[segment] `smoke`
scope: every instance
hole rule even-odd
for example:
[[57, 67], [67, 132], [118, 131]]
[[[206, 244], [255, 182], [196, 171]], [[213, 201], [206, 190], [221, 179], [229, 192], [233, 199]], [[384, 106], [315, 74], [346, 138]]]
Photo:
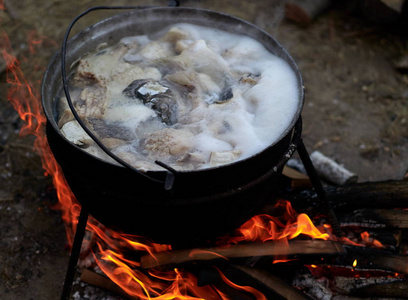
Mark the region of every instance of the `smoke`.
[[270, 33], [274, 36], [276, 36], [279, 30], [280, 25], [284, 19], [285, 13], [285, 5], [288, 0], [268, 0], [264, 1], [257, 1], [256, 14], [254, 17], [254, 24]]
[[221, 1], [217, 0], [180, 0], [179, 2], [180, 6], [187, 7], [202, 8], [226, 13], [246, 20], [252, 23], [274, 35], [278, 32], [279, 27], [285, 15], [285, 5], [288, 0], [260, 0], [252, 1], [244, 0], [240, 1], [234, 0], [225, 0]]

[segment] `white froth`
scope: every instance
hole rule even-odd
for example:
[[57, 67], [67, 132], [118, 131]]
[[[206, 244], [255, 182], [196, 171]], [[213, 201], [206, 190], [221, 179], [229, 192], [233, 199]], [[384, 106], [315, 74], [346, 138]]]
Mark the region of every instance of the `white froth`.
[[[281, 138], [294, 118], [299, 106], [299, 93], [296, 75], [285, 61], [269, 52], [264, 46], [252, 38], [229, 33], [212, 28], [207, 28], [189, 24], [177, 24], [170, 29], [172, 36], [165, 39], [169, 29], [164, 30], [154, 41], [147, 36], [126, 37], [120, 41], [129, 48], [118, 63], [115, 73], [107, 83], [108, 104], [104, 117], [107, 122], [120, 122], [137, 135], [139, 140], [116, 147], [115, 152], [123, 151], [127, 153], [138, 151], [137, 157], [154, 157], [154, 152], [139, 147], [148, 140], [154, 130], [160, 131], [170, 127], [174, 130], [171, 137], [173, 141], [176, 133], [185, 134], [187, 129], [192, 138], [191, 147], [185, 154], [178, 157], [169, 157], [165, 162], [177, 169], [189, 169], [193, 163], [195, 169], [205, 168], [214, 165], [214, 161], [225, 161], [225, 157], [240, 160], [258, 153]], [[161, 123], [157, 112], [137, 99], [126, 98], [121, 92], [128, 84], [137, 79], [166, 80], [166, 75], [182, 71], [185, 76], [180, 84], [191, 84], [189, 95], [179, 103], [178, 116], [180, 123], [169, 125]], [[166, 92], [166, 88], [152, 90], [148, 84], [138, 92], [156, 96]], [[219, 99], [227, 87], [231, 89], [233, 98], [225, 100]], [[174, 71], [167, 67], [162, 70], [156, 65], [159, 60], [170, 66], [176, 66]], [[104, 75], [109, 73], [104, 67]], [[200, 162], [190, 161], [195, 158]], [[163, 136], [170, 139], [168, 135]]]

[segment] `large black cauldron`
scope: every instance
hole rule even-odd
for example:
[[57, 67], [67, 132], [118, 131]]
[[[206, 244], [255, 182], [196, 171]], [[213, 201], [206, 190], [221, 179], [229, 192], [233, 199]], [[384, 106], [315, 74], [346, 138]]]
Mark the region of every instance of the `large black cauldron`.
[[260, 153], [247, 159], [223, 166], [203, 170], [178, 172], [171, 190], [165, 190], [163, 183], [166, 179], [167, 171], [151, 171], [146, 174], [158, 181], [154, 181], [127, 168], [103, 161], [90, 155], [68, 141], [61, 133], [57, 125], [56, 100], [62, 89], [60, 58], [59, 52], [54, 56], [44, 76], [42, 88], [42, 103], [47, 119], [46, 131], [48, 142], [55, 157], [63, 171], [67, 181], [78, 200], [98, 220], [105, 225], [130, 233], [151, 237], [158, 242], [171, 243], [179, 243], [210, 239], [234, 229], [258, 212], [266, 202], [273, 202], [276, 194], [276, 180], [284, 165], [295, 149], [296, 139], [300, 137], [301, 128], [300, 115], [303, 103], [303, 87], [299, 70], [291, 57], [274, 38], [254, 25], [226, 14], [200, 9], [165, 7], [157, 7], [134, 10], [108, 18], [84, 30], [69, 41], [66, 56], [66, 65], [71, 66], [78, 58], [91, 51], [100, 43], [116, 44], [122, 37], [141, 34], [147, 34], [174, 23], [183, 22], [212, 27], [231, 32], [251, 36], [260, 42], [270, 51], [285, 60], [297, 75], [299, 95], [299, 106], [295, 115], [291, 116], [291, 122], [279, 140]]

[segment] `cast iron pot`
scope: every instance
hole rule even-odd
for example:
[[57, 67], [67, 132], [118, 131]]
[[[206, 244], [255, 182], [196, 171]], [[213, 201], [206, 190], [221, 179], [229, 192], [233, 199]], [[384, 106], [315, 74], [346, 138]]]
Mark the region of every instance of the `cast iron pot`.
[[61, 133], [57, 125], [56, 102], [62, 90], [61, 69], [61, 56], [58, 52], [51, 61], [45, 73], [42, 86], [42, 104], [47, 119], [46, 132], [49, 145], [70, 187], [81, 205], [87, 208], [91, 215], [106, 226], [129, 233], [150, 237], [157, 242], [179, 244], [212, 239], [236, 228], [258, 212], [268, 202], [274, 202], [276, 195], [276, 182], [285, 162], [289, 159], [296, 147], [296, 139], [300, 138], [301, 128], [300, 114], [303, 104], [304, 92], [300, 73], [295, 63], [288, 53], [272, 36], [250, 23], [223, 13], [200, 9], [172, 7], [149, 7], [115, 15], [85, 29], [70, 40], [67, 45], [66, 66], [73, 66], [67, 73], [72, 72], [78, 58], [91, 51], [100, 43], [116, 44], [122, 37], [143, 34], [148, 34], [171, 24], [182, 22], [212, 27], [231, 32], [250, 36], [264, 45], [269, 51], [285, 60], [296, 74], [299, 93], [299, 104], [296, 114], [292, 116], [290, 124], [277, 141], [256, 155], [240, 161], [226, 165], [197, 171], [180, 171], [174, 174], [174, 183], [170, 190], [163, 188], [169, 171], [150, 171], [145, 174], [154, 180], [125, 167], [107, 162], [90, 155], [77, 146], [69, 142]]

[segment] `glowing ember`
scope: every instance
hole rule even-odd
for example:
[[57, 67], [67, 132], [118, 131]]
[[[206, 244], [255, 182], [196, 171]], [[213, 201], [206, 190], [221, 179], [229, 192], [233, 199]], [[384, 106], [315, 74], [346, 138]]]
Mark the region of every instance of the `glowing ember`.
[[361, 234], [361, 238], [364, 244], [379, 248], [383, 248], [384, 247], [381, 242], [371, 237], [370, 236], [368, 232], [362, 232]]

